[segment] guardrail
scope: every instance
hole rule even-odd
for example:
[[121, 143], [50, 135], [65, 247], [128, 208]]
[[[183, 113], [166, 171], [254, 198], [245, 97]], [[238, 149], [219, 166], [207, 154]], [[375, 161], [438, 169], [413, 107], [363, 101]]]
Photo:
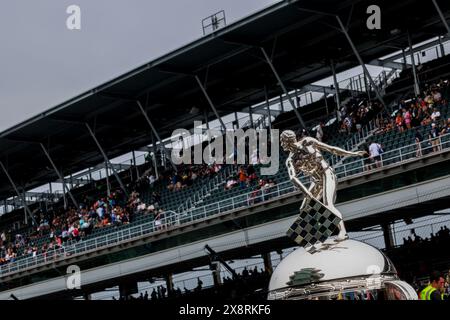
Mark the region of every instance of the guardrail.
[[[67, 245], [60, 249], [37, 255], [33, 257], [19, 258], [0, 267], [0, 273], [1, 277], [17, 272], [32, 269], [47, 264], [63, 260], [67, 257], [82, 255], [105, 248], [110, 247], [169, 229], [173, 229], [195, 221], [208, 219], [214, 216], [238, 209], [248, 207], [255, 204], [275, 199], [290, 193], [299, 192], [290, 181], [285, 181], [274, 186], [236, 196], [231, 198], [180, 213], [166, 211], [163, 218], [121, 230], [117, 232]], [[336, 167], [335, 171], [338, 179], [365, 174], [367, 172], [373, 170], [372, 166], [400, 165], [414, 158], [420, 157], [429, 152], [438, 152], [450, 147], [450, 133], [429, 142], [432, 144], [424, 147], [413, 144], [387, 152], [381, 155], [379, 160], [372, 164], [368, 164], [366, 159], [350, 162]], [[300, 180], [305, 184], [309, 184], [309, 178], [301, 176]], [[428, 143], [426, 139], [423, 143]]]

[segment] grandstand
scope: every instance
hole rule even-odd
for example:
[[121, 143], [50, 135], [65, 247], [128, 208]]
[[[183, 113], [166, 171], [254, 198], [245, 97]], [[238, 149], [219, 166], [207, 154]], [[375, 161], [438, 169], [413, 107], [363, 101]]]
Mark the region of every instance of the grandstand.
[[[373, 142], [380, 143], [384, 151], [379, 161], [325, 155], [339, 178], [338, 202], [351, 234], [385, 250], [398, 266], [400, 273], [412, 281], [421, 277], [424, 269], [449, 270], [450, 262], [447, 256], [428, 264], [411, 260], [413, 246], [399, 247], [394, 227], [420, 224], [429, 216], [442, 217], [435, 224], [440, 228], [447, 224], [444, 213], [450, 196], [450, 131], [448, 122], [450, 97], [449, 38], [440, 14], [450, 16], [450, 4], [439, 3], [439, 12], [429, 3], [416, 0], [399, 0], [394, 6], [382, 0], [384, 28], [377, 31], [366, 30], [364, 16], [368, 1], [328, 1], [307, 5], [302, 1], [282, 1], [99, 86], [20, 124], [0, 133], [0, 161], [1, 167], [0, 196], [2, 200], [0, 270], [0, 299], [9, 299], [12, 294], [20, 299], [94, 297], [114, 287], [121, 299], [155, 289], [156, 300], [196, 299], [213, 295], [223, 300], [264, 299], [271, 272], [278, 261], [295, 246], [284, 234], [296, 215], [303, 196], [291, 183], [284, 165], [287, 154], [280, 153], [280, 171], [274, 176], [261, 176], [259, 161], [244, 166], [211, 164], [174, 166], [167, 155], [173, 147], [170, 140], [173, 129], [184, 128], [190, 130], [194, 121], [202, 121], [203, 129], [215, 126], [224, 132], [233, 128], [290, 129], [315, 136], [322, 122], [324, 142], [350, 150], [364, 150]], [[65, 281], [67, 267], [75, 264], [82, 269], [81, 289], [67, 290]], [[337, 82], [337, 76], [359, 65], [359, 58], [364, 62], [361, 73]], [[32, 190], [52, 182], [60, 183], [62, 191], [37, 192]], [[334, 14], [347, 21], [348, 29], [339, 30]], [[419, 61], [415, 56], [428, 51], [437, 53], [431, 58]], [[111, 160], [126, 154], [133, 154], [125, 164]], [[443, 245], [448, 242], [444, 229], [436, 243]], [[376, 75], [366, 70], [371, 65], [381, 68]], [[328, 77], [335, 78], [327, 85], [317, 84]], [[428, 243], [424, 240], [419, 249], [426, 252]], [[432, 136], [433, 124], [438, 128], [436, 136]], [[168, 293], [167, 299], [161, 291], [161, 285]], [[181, 284], [188, 290], [175, 290]], [[398, 127], [396, 117], [403, 119]], [[405, 19], [398, 19], [399, 11]]]

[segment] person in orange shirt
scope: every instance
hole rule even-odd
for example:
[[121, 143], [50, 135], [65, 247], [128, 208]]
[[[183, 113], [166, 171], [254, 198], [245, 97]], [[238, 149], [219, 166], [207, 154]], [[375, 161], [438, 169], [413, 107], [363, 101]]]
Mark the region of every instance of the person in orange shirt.
[[244, 167], [241, 167], [239, 173], [239, 177], [240, 187], [243, 188], [246, 186], [247, 178], [247, 176], [243, 168]]
[[396, 127], [398, 128], [399, 132], [403, 132], [403, 118], [400, 112], [398, 113], [397, 114], [397, 115], [395, 119]]

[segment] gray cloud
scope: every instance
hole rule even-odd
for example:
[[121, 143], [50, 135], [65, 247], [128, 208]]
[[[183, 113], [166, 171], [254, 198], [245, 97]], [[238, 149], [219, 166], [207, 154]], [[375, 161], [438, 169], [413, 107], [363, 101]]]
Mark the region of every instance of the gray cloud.
[[[30, 117], [89, 89], [202, 36], [201, 19], [222, 9], [226, 11], [228, 24], [277, 1], [273, 0], [153, 0], [122, 0], [43, 0], [35, 1], [16, 0], [0, 4], [0, 132]], [[82, 30], [69, 31], [66, 27], [66, 8], [72, 4], [80, 5], [82, 12]]]

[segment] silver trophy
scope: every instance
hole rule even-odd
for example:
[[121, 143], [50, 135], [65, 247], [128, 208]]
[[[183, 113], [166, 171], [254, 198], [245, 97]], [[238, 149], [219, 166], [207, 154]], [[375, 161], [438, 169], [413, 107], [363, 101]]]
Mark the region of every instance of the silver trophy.
[[[301, 246], [312, 245], [318, 242], [322, 242], [329, 237], [336, 227], [340, 230], [336, 240], [344, 240], [348, 238], [342, 216], [339, 210], [335, 207], [337, 184], [337, 179], [333, 168], [327, 163], [322, 154], [323, 150], [339, 156], [363, 156], [367, 153], [364, 151], [353, 152], [323, 143], [311, 137], [305, 136], [297, 140], [296, 134], [290, 130], [286, 130], [281, 134], [280, 141], [282, 148], [289, 153], [286, 163], [290, 178], [296, 187], [302, 191], [305, 197], [300, 208], [300, 217], [288, 231], [288, 235]], [[304, 185], [297, 176], [301, 173], [305, 176], [310, 177], [311, 181], [309, 188]]]
[[[300, 215], [289, 229], [287, 235], [300, 246], [280, 262], [270, 278], [268, 300], [413, 300], [417, 300], [417, 294], [409, 284], [399, 279], [395, 267], [387, 256], [378, 249], [362, 242], [348, 239], [341, 212], [335, 207], [337, 179], [333, 169], [323, 158], [322, 151], [330, 152], [342, 156], [364, 156], [366, 152], [352, 152], [325, 144], [313, 138], [304, 136], [297, 140], [296, 135], [292, 130], [282, 132], [280, 141], [283, 150], [290, 152], [286, 163], [291, 181], [305, 196], [300, 208]], [[311, 178], [311, 185], [307, 188], [298, 177], [300, 173]], [[327, 241], [336, 229], [340, 230], [337, 236]]]

